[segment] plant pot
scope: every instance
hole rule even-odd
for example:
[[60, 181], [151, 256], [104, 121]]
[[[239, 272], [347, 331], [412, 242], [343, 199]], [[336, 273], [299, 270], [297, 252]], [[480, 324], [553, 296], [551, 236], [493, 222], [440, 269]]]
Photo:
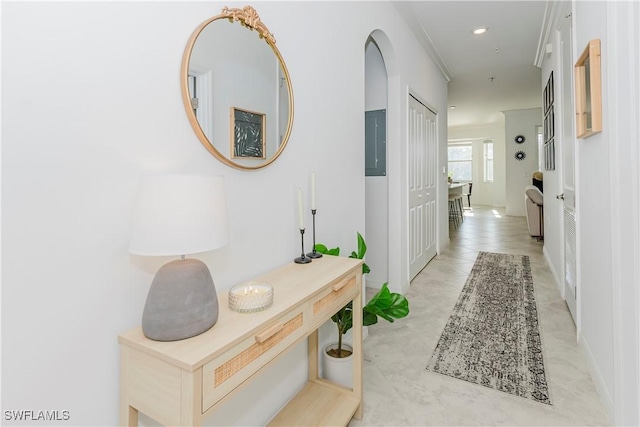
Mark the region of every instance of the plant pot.
[[338, 343], [333, 343], [326, 346], [323, 351], [323, 378], [352, 389], [353, 373], [353, 349], [351, 345], [343, 343], [342, 348], [351, 351], [351, 353], [348, 357], [338, 358], [329, 355], [326, 351], [333, 349], [337, 349]]

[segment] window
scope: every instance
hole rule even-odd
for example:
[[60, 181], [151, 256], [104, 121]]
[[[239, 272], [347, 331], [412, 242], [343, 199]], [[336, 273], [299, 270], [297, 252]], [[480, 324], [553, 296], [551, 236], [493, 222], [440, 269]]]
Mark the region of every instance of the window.
[[483, 142], [484, 167], [484, 182], [493, 182], [493, 174], [494, 170], [493, 166], [494, 162], [493, 144], [493, 140], [487, 140]]
[[472, 181], [472, 146], [470, 142], [469, 143], [455, 144], [448, 145], [448, 164], [449, 176], [451, 176], [454, 181]]

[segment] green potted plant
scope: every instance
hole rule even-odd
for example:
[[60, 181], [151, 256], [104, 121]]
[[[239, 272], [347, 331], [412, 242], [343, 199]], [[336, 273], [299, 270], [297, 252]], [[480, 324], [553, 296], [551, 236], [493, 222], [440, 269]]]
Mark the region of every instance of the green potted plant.
[[[390, 322], [407, 316], [409, 312], [408, 300], [402, 294], [390, 292], [388, 288], [388, 283], [384, 283], [382, 287], [363, 308], [363, 325], [368, 326], [376, 324], [379, 317]], [[353, 327], [353, 309], [351, 301], [331, 317], [337, 328], [338, 338], [337, 344], [333, 343], [325, 348], [325, 354], [330, 358], [325, 360], [350, 358], [353, 349], [347, 344], [343, 344], [343, 336]], [[358, 231], [357, 236], [357, 251], [352, 251], [349, 258], [364, 259], [367, 249], [363, 236]], [[340, 247], [330, 249], [322, 244], [315, 244], [315, 250], [323, 254], [340, 256]], [[342, 381], [338, 378], [331, 378], [327, 376], [327, 367], [325, 364], [325, 377], [350, 387], [350, 376]], [[364, 262], [362, 268], [363, 275], [369, 273], [371, 268]], [[340, 377], [344, 374], [336, 374], [336, 377]], [[348, 363], [340, 363], [344, 366]], [[347, 366], [345, 370], [351, 370]]]

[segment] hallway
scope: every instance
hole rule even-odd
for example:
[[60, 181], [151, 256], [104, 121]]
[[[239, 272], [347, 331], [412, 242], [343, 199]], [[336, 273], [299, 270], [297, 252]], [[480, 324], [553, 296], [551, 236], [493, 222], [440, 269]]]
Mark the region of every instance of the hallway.
[[[563, 425], [605, 425], [609, 423], [589, 373], [587, 364], [576, 340], [575, 327], [565, 303], [561, 298], [542, 253], [542, 244], [528, 235], [525, 217], [506, 217], [503, 209], [474, 207], [457, 229], [450, 228], [451, 244], [443, 253], [435, 257], [413, 281], [407, 296], [411, 311], [408, 317], [391, 324], [383, 321], [369, 328], [369, 335], [364, 344], [364, 417], [362, 421], [351, 420], [350, 426], [455, 425]], [[552, 402], [550, 406], [429, 371], [425, 368], [475, 260], [478, 250], [526, 255], [530, 257], [544, 350], [544, 359]]]

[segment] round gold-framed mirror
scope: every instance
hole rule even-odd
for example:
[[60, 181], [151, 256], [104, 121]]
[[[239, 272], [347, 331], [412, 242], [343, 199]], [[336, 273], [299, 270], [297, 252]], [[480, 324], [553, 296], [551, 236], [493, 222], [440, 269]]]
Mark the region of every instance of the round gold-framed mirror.
[[201, 23], [191, 35], [183, 55], [181, 70], [181, 84], [183, 101], [189, 121], [202, 144], [213, 155], [228, 166], [244, 170], [260, 169], [272, 163], [283, 151], [289, 139], [293, 122], [293, 93], [289, 74], [284, 61], [275, 43], [275, 39], [250, 5], [241, 9], [224, 7], [221, 13]]

